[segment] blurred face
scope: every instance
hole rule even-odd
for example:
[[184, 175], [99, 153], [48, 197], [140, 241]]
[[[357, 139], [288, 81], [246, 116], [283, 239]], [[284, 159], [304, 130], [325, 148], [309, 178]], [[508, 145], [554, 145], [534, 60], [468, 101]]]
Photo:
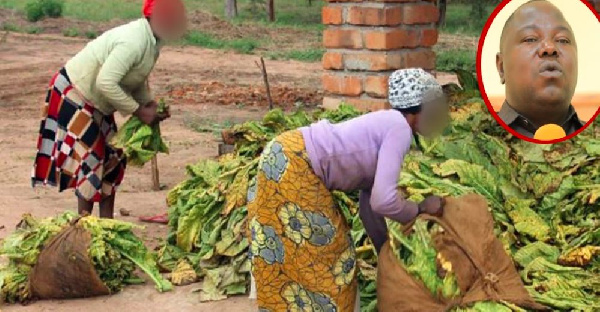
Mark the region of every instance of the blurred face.
[[432, 137], [440, 134], [446, 127], [449, 121], [449, 108], [446, 97], [432, 92], [429, 92], [424, 95], [423, 103], [421, 111], [417, 116], [416, 125], [416, 132], [425, 137]]
[[161, 39], [167, 41], [174, 41], [180, 39], [187, 32], [187, 19], [184, 4], [179, 0], [170, 0], [166, 1], [158, 1], [156, 4], [150, 19], [150, 24], [154, 33]]
[[504, 36], [501, 45], [501, 51], [497, 56], [497, 66], [501, 79], [506, 85], [506, 97], [509, 104], [522, 114], [533, 120], [544, 115], [553, 115], [562, 116], [568, 109], [576, 87], [578, 73], [577, 54], [577, 48], [573, 32], [569, 24], [565, 20], [561, 12], [553, 4], [543, 1], [529, 3], [523, 6], [514, 14], [513, 18], [506, 27]]

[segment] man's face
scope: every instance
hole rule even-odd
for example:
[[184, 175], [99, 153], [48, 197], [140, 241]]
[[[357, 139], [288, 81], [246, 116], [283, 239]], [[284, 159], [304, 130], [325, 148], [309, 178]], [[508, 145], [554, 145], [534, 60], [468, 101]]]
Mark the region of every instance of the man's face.
[[543, 1], [539, 1], [524, 5], [515, 13], [505, 30], [505, 35], [501, 44], [501, 50], [497, 58], [497, 65], [501, 78], [505, 82], [507, 100], [511, 105], [524, 114], [534, 116], [540, 113], [564, 112], [568, 107], [573, 96], [577, 81], [578, 72], [577, 55], [577, 48], [573, 32], [559, 10], [553, 4]]

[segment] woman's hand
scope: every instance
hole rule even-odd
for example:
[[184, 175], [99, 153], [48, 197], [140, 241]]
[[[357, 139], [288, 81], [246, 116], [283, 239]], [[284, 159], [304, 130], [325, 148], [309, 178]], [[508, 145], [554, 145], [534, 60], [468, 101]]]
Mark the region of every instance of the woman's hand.
[[424, 213], [435, 216], [442, 217], [445, 204], [445, 200], [441, 197], [437, 196], [430, 196], [426, 198], [422, 202], [418, 204], [419, 208], [419, 213]]
[[132, 114], [137, 117], [144, 123], [148, 125], [150, 125], [157, 121], [158, 116], [157, 112], [158, 104], [154, 101], [152, 101], [145, 105], [140, 105], [138, 109]]
[[162, 122], [163, 121], [171, 117], [170, 111], [170, 107], [168, 105], [163, 112], [157, 114], [158, 121]]

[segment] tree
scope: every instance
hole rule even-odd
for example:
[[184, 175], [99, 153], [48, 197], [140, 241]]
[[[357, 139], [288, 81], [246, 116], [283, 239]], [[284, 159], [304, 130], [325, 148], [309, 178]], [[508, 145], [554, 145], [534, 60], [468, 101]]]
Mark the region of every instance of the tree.
[[447, 0], [438, 0], [437, 3], [437, 4], [439, 11], [439, 17], [437, 25], [439, 27], [443, 27], [445, 26], [446, 18]]
[[267, 10], [270, 23], [275, 21], [275, 13], [274, 0], [267, 0]]
[[224, 0], [226, 1], [225, 10], [225, 16], [230, 19], [232, 19], [238, 16], [237, 4], [237, 0]]

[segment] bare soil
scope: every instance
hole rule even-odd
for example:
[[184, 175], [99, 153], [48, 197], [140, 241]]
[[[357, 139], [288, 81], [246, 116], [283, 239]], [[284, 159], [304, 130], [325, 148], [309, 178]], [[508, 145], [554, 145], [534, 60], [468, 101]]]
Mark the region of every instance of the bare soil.
[[[185, 166], [217, 154], [217, 137], [210, 132], [202, 133], [190, 129], [189, 123], [208, 123], [237, 122], [262, 116], [266, 110], [266, 99], [261, 107], [259, 97], [253, 90], [260, 90], [262, 76], [254, 64], [255, 57], [194, 48], [165, 48], [151, 80], [158, 97], [165, 97], [172, 106], [173, 117], [162, 125], [163, 133], [171, 148], [171, 155], [161, 155], [159, 161], [161, 182], [168, 190], [185, 178]], [[29, 179], [35, 152], [35, 145], [39, 123], [39, 113], [49, 79], [66, 61], [84, 46], [85, 41], [60, 37], [19, 35], [10, 33], [0, 47], [0, 135], [0, 239], [11, 233], [23, 213], [30, 213], [38, 217], [52, 216], [66, 209], [76, 210], [76, 200], [71, 191], [59, 193], [53, 188], [31, 188]], [[108, 309], [123, 311], [140, 309], [152, 311], [252, 311], [252, 304], [247, 298], [239, 297], [212, 303], [199, 303], [199, 294], [191, 292], [202, 284], [178, 288], [169, 293], [159, 294], [149, 282], [148, 285], [129, 287], [114, 296], [81, 300], [36, 302], [28, 306], [3, 306], [1, 311], [104, 311]], [[117, 196], [117, 211], [122, 208], [131, 210], [131, 216], [116, 218], [137, 223], [138, 216], [159, 214], [166, 211], [166, 191], [151, 192], [151, 174], [148, 166], [144, 168], [128, 168], [124, 183]], [[318, 93], [320, 65], [292, 62], [274, 62], [267, 62], [272, 71], [272, 79], [275, 90], [282, 90], [289, 103], [314, 98]], [[168, 230], [165, 225], [147, 224], [145, 230], [139, 232], [149, 246], [157, 246]], [[255, 106], [229, 105], [245, 102]], [[120, 115], [119, 122], [125, 121]]]

